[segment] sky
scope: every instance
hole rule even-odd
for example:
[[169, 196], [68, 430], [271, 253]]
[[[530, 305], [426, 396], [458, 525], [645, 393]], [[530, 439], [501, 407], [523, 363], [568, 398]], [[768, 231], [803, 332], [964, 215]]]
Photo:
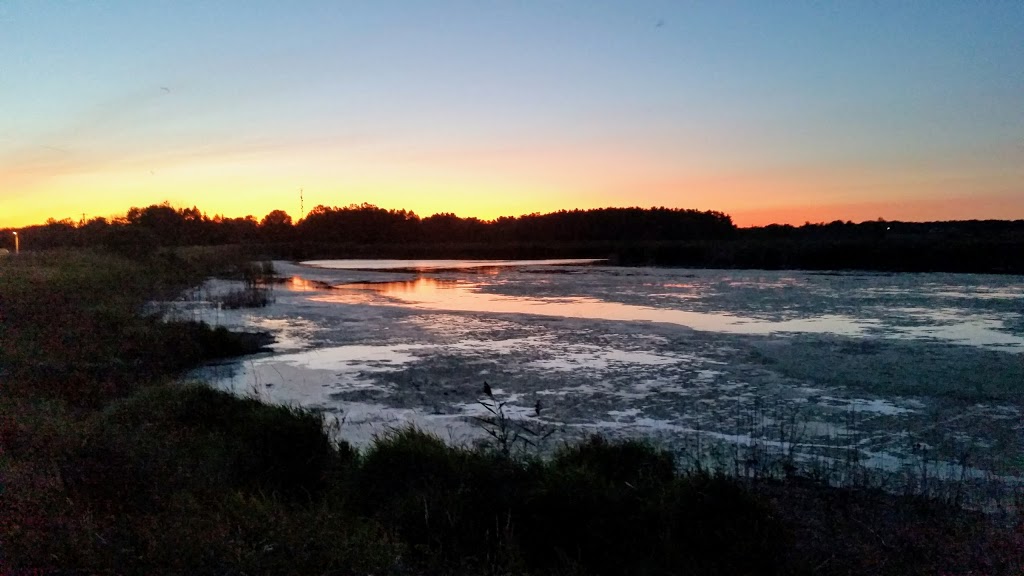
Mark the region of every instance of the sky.
[[330, 1], [130, 0], [0, 0], [0, 227], [123, 215], [129, 207], [165, 202], [227, 216], [262, 215], [279, 208], [297, 218], [317, 205], [340, 206], [365, 202], [427, 216], [441, 211], [483, 218], [606, 206], [662, 206], [727, 212], [739, 226], [884, 218], [889, 220], [1024, 219], [1024, 1], [908, 1], [808, 2], [537, 0]]

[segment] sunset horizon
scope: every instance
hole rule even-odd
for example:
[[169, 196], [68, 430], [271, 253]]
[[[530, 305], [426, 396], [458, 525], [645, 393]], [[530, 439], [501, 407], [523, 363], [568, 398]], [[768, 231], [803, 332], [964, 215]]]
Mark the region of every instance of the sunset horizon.
[[[129, 205], [122, 208], [98, 213], [84, 212], [48, 215], [29, 220], [0, 219], [0, 229], [18, 229], [42, 225], [49, 221], [70, 222], [76, 225], [98, 218], [110, 221], [125, 217], [131, 208], [143, 208], [156, 205], [167, 205], [177, 210], [195, 208], [208, 218], [241, 218], [252, 217], [258, 221], [271, 212], [281, 210], [297, 223], [319, 204], [328, 208], [368, 204], [387, 210], [405, 210], [423, 218], [438, 214], [453, 214], [460, 218], [474, 218], [488, 222], [507, 217], [515, 218], [536, 214], [543, 214], [565, 211], [613, 208], [660, 208], [720, 212], [726, 214], [738, 228], [749, 228], [777, 225], [825, 224], [837, 221], [859, 223], [878, 220], [908, 222], [937, 222], [983, 220], [1023, 220], [1024, 216], [1005, 216], [1007, 199], [992, 199], [978, 207], [980, 198], [970, 198], [926, 205], [895, 205], [882, 203], [845, 206], [818, 206], [802, 209], [773, 208], [732, 212], [712, 207], [680, 206], [646, 206], [634, 204], [554, 207], [513, 213], [505, 212], [482, 212], [468, 213], [442, 207], [419, 210], [406, 206], [391, 206], [351, 199], [345, 202], [305, 204], [305, 214], [298, 208], [290, 209], [286, 206], [269, 206], [265, 209], [235, 212], [208, 209], [203, 203], [174, 202], [166, 199]], [[975, 211], [964, 210], [960, 203], [974, 205]]]
[[282, 209], [298, 220], [303, 207], [361, 204], [485, 219], [564, 210], [630, 206], [714, 210], [729, 214], [739, 227], [834, 221], [1024, 219], [1024, 76], [1018, 63], [1024, 60], [1024, 4], [1005, 2], [970, 5], [944, 1], [920, 6], [768, 6], [752, 2], [692, 6], [650, 1], [615, 7], [581, 3], [487, 6], [448, 1], [424, 6], [314, 2], [295, 9], [268, 3], [204, 6], [85, 3], [55, 7], [17, 0], [0, 6], [0, 63], [9, 87], [0, 93], [0, 228], [22, 227], [55, 220], [117, 216], [132, 207], [168, 202], [234, 218]]

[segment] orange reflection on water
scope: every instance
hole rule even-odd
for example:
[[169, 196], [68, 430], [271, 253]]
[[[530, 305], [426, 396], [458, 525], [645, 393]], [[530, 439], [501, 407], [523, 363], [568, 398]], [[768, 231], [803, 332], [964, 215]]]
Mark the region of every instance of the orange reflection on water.
[[322, 289], [322, 284], [317, 282], [308, 280], [298, 276], [293, 276], [286, 281], [286, 285], [288, 289], [296, 291], [314, 291]]
[[482, 291], [482, 284], [424, 277], [413, 280], [372, 283], [356, 283], [336, 286], [337, 290], [314, 297], [314, 301], [347, 304], [381, 304], [372, 296], [386, 296], [391, 300], [388, 304], [431, 310], [494, 314], [508, 313], [555, 317], [618, 321], [642, 321], [678, 324], [698, 330], [747, 334], [769, 334], [779, 332], [831, 333], [851, 336], [862, 335], [865, 330], [878, 324], [877, 320], [831, 315], [776, 321], [741, 317], [728, 313], [708, 313], [675, 308], [658, 308], [603, 300], [586, 296], [544, 297], [506, 295]]
[[345, 284], [340, 288], [355, 290], [363, 290], [375, 292], [385, 295], [434, 292], [443, 289], [449, 289], [455, 287], [458, 282], [454, 280], [425, 277], [419, 277], [413, 280], [401, 281], [369, 282]]

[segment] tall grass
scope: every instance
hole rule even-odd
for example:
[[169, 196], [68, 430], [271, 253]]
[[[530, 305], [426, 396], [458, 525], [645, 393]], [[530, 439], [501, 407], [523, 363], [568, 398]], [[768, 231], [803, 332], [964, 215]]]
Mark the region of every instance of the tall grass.
[[6, 394], [46, 395], [81, 404], [94, 406], [129, 392], [141, 383], [165, 377], [209, 358], [227, 356], [258, 347], [264, 343], [247, 336], [236, 336], [193, 323], [165, 323], [157, 316], [143, 314], [148, 301], [171, 298], [212, 272], [230, 267], [230, 259], [212, 256], [182, 257], [173, 252], [159, 253], [143, 260], [133, 260], [101, 252], [84, 250], [24, 254], [0, 262], [0, 373]]

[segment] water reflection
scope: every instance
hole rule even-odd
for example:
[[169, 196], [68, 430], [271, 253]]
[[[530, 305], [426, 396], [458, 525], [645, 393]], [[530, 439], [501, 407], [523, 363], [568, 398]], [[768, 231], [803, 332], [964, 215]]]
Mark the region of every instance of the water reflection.
[[325, 287], [322, 282], [308, 280], [299, 276], [292, 276], [284, 281], [286, 288], [293, 291], [316, 291], [323, 290]]
[[656, 308], [606, 301], [590, 297], [568, 297], [546, 298], [499, 295], [482, 291], [483, 284], [453, 280], [421, 277], [410, 281], [346, 284], [337, 286], [338, 290], [314, 297], [315, 301], [351, 304], [366, 303], [365, 291], [371, 291], [415, 308], [434, 310], [486, 313], [505, 313], [617, 321], [644, 321], [676, 324], [699, 330], [745, 334], [767, 334], [785, 332], [827, 333], [852, 336], [863, 335], [867, 329], [878, 326], [877, 321], [838, 315], [828, 315], [779, 321], [769, 321], [722, 313], [708, 313], [666, 308]]
[[379, 293], [383, 295], [400, 294], [411, 294], [432, 292], [446, 288], [453, 288], [457, 284], [457, 280], [441, 279], [426, 277], [419, 277], [413, 280], [373, 282], [347, 283], [336, 287], [343, 290], [365, 290]]
[[601, 259], [555, 259], [533, 260], [396, 260], [375, 259], [343, 259], [339, 260], [314, 260], [301, 262], [302, 264], [311, 267], [344, 270], [386, 270], [399, 271], [403, 270], [426, 271], [474, 269], [495, 268], [525, 266], [546, 266], [579, 265], [593, 264], [605, 261]]
[[[580, 268], [567, 275], [567, 269], [546, 269], [539, 264], [591, 262], [571, 260], [533, 261], [389, 261], [351, 260], [323, 262], [339, 271], [331, 277], [334, 290], [321, 290], [310, 296], [312, 300], [349, 304], [386, 305], [437, 311], [467, 312], [485, 315], [516, 314], [596, 320], [669, 323], [704, 331], [759, 335], [797, 333], [939, 341], [1024, 353], [1024, 336], [1019, 332], [1024, 316], [1005, 295], [1019, 290], [1020, 282], [1003, 286], [991, 279], [971, 276], [955, 278], [961, 286], [946, 278], [907, 276], [848, 275], [821, 277], [798, 273], [681, 272], [663, 269]], [[367, 279], [387, 278], [386, 269], [405, 271], [397, 281], [372, 282]], [[960, 304], [949, 293], [983, 296]], [[437, 267], [410, 277], [407, 272], [421, 265]], [[480, 274], [481, 266], [500, 274]], [[528, 267], [511, 270], [501, 265]]]

